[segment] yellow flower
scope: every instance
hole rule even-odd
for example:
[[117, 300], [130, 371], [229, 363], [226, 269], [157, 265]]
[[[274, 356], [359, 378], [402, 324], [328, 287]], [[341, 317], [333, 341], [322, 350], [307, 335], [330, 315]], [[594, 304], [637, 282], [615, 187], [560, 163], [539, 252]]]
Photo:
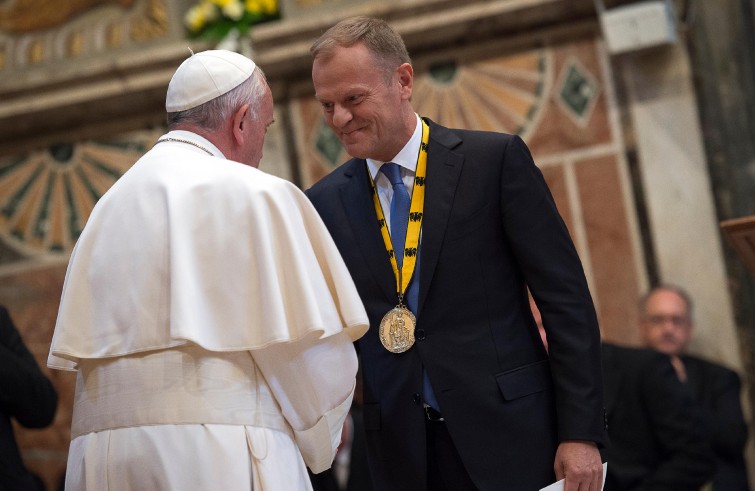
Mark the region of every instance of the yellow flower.
[[196, 0], [194, 6], [189, 9], [184, 17], [184, 24], [191, 35], [215, 34], [213, 30], [217, 21], [226, 23], [230, 21], [231, 25], [246, 32], [250, 27], [250, 18], [252, 24], [259, 20], [265, 20], [266, 16], [275, 15], [279, 10], [279, 0]]
[[277, 12], [278, 10], [278, 4], [277, 0], [260, 0], [263, 5], [263, 10], [265, 13], [272, 14]]
[[197, 32], [203, 28], [206, 22], [203, 10], [198, 5], [189, 9], [184, 18], [184, 22], [188, 29], [192, 32]]

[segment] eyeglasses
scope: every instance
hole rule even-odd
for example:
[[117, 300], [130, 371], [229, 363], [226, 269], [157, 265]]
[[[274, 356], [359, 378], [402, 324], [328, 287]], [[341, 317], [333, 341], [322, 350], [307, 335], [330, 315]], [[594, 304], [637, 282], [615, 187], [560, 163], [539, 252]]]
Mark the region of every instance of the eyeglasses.
[[655, 326], [659, 326], [668, 323], [670, 323], [676, 327], [684, 326], [689, 324], [690, 320], [688, 316], [674, 315], [645, 315], [644, 320], [650, 324]]

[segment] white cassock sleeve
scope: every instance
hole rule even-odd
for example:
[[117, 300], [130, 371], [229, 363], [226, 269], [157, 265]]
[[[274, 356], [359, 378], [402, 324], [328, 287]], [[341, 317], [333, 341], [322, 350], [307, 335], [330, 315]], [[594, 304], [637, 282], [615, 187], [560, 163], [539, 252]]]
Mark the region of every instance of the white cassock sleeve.
[[265, 348], [251, 351], [252, 355], [280, 406], [284, 416], [293, 429], [296, 442], [307, 466], [316, 474], [331, 467], [341, 436], [342, 426], [349, 411], [354, 393], [357, 359], [351, 338], [343, 332], [322, 339], [316, 339], [317, 333], [313, 333], [302, 339], [291, 342], [274, 344]]

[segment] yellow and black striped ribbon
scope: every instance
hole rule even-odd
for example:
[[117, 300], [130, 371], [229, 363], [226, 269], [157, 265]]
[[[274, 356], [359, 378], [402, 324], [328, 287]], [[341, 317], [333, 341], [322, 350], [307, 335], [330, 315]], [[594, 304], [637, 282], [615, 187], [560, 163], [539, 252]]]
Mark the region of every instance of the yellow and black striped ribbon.
[[397, 282], [397, 292], [400, 306], [403, 302], [403, 297], [410, 282], [416, 265], [423, 214], [425, 191], [425, 182], [427, 162], [427, 148], [429, 140], [429, 126], [422, 120], [422, 140], [419, 151], [410, 205], [410, 210], [401, 271], [399, 271], [387, 224], [373, 179], [369, 172], [374, 204], [382, 235]]

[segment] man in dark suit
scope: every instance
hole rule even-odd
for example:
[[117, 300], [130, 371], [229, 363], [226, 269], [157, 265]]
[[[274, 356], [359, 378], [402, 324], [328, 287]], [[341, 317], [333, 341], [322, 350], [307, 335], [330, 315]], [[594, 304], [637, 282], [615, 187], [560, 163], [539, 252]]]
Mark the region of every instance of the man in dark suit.
[[744, 458], [744, 449], [748, 434], [748, 429], [744, 419], [740, 401], [741, 389], [740, 379], [736, 372], [717, 364], [686, 354], [693, 332], [692, 302], [688, 294], [681, 288], [671, 285], [664, 285], [652, 289], [640, 300], [640, 332], [645, 345], [670, 356], [679, 380], [685, 384], [701, 407], [704, 426], [716, 457], [717, 470], [713, 480], [712, 491], [749, 491]]
[[711, 477], [714, 471], [713, 455], [700, 425], [700, 416], [689, 393], [676, 378], [668, 357], [651, 350], [624, 347], [603, 343], [603, 364], [609, 443], [601, 452], [608, 465], [605, 491], [698, 491]]
[[[417, 116], [411, 105], [413, 69], [403, 41], [385, 22], [362, 17], [343, 20], [312, 45], [314, 87], [326, 120], [352, 158], [307, 192], [329, 229], [353, 277], [370, 318], [371, 330], [358, 343], [364, 377], [364, 418], [371, 475], [376, 490], [537, 490], [564, 476], [567, 490], [599, 490], [602, 471], [598, 447], [602, 440], [604, 424], [599, 332], [596, 316], [579, 258], [542, 176], [523, 141], [512, 135], [449, 129]], [[550, 359], [543, 347], [529, 308], [526, 284], [540, 306], [550, 343]]]
[[11, 418], [27, 428], [40, 428], [49, 425], [53, 420], [57, 405], [57, 394], [51, 382], [42, 372], [33, 356], [25, 346], [6, 309], [0, 306], [0, 491], [24, 491], [43, 490], [44, 486], [40, 479], [25, 468], [15, 438]]

